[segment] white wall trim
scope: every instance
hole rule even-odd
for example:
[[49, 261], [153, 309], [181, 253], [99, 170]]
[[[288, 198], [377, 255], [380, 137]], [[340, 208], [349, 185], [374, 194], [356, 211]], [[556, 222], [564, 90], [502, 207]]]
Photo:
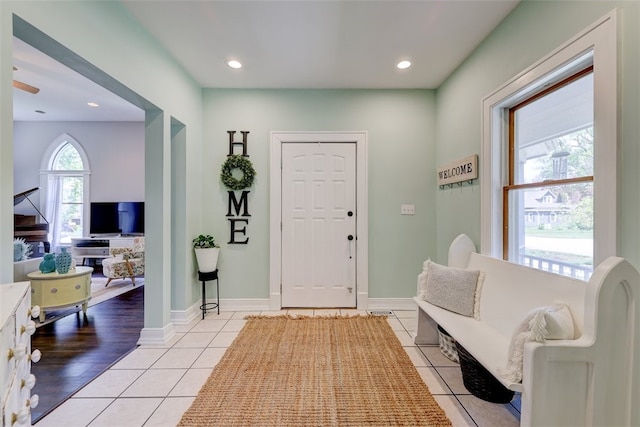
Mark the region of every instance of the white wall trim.
[[172, 345], [176, 341], [178, 337], [175, 332], [173, 324], [169, 323], [162, 328], [143, 328], [140, 333], [140, 337], [136, 345], [147, 346], [155, 346], [164, 347]]
[[502, 259], [502, 188], [506, 183], [506, 159], [500, 144], [505, 140], [507, 127], [504, 109], [515, 104], [520, 97], [525, 96], [528, 89], [547, 80], [552, 75], [588, 52], [593, 51], [594, 77], [594, 126], [597, 141], [594, 154], [594, 242], [594, 266], [606, 258], [617, 254], [617, 215], [618, 209], [617, 194], [618, 118], [618, 101], [617, 10], [613, 10], [576, 36], [507, 82], [482, 100], [482, 135], [480, 188], [481, 192], [481, 253]]
[[357, 309], [366, 310], [367, 298], [360, 297], [368, 294], [368, 158], [367, 133], [363, 131], [353, 132], [277, 132], [273, 131], [271, 135], [270, 160], [270, 273], [269, 279], [270, 310], [281, 310], [281, 184], [281, 165], [282, 157], [281, 144], [289, 142], [303, 143], [334, 142], [356, 142], [357, 172], [357, 198], [356, 202], [357, 216], [357, 252], [356, 272], [358, 297], [357, 302]]
[[170, 310], [170, 322], [175, 325], [187, 325], [201, 318], [201, 313], [199, 309], [200, 304], [199, 302], [184, 310]]
[[405, 311], [416, 310], [417, 308], [415, 301], [411, 298], [369, 298], [368, 310], [398, 310]]

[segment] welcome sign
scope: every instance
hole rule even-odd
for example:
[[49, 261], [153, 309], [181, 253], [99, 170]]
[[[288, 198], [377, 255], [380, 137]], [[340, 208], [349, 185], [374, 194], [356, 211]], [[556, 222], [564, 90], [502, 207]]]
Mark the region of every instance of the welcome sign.
[[438, 177], [438, 185], [443, 186], [448, 184], [452, 184], [465, 181], [470, 181], [478, 178], [478, 155], [475, 154], [448, 164], [437, 169]]

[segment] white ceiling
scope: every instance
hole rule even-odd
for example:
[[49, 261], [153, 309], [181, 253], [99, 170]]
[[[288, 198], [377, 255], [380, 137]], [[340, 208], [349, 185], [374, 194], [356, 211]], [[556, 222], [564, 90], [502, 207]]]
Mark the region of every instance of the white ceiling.
[[[437, 88], [511, 11], [520, 0], [390, 0], [368, 1], [346, 0], [235, 1], [173, 0], [158, 1], [120, 0], [122, 4], [142, 26], [148, 30], [203, 88], [363, 88], [368, 89]], [[18, 39], [14, 39], [14, 78], [42, 89], [35, 96], [14, 88], [14, 120], [144, 120], [141, 111], [49, 58]], [[414, 64], [407, 70], [396, 70], [395, 63], [407, 58]], [[243, 62], [243, 68], [234, 71], [225, 64], [229, 58]], [[100, 108], [90, 108], [85, 105], [92, 100], [100, 104]], [[47, 114], [38, 114], [33, 110], [43, 110]]]

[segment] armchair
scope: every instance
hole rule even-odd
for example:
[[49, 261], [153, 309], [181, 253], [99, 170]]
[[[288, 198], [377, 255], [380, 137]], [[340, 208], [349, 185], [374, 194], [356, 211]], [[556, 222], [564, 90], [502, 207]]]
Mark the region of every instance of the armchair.
[[135, 277], [144, 275], [144, 237], [135, 237], [133, 247], [129, 248], [110, 248], [109, 250], [111, 257], [105, 258], [102, 262], [104, 276], [108, 278], [105, 288], [114, 279], [119, 279], [130, 278], [133, 285], [135, 286]]

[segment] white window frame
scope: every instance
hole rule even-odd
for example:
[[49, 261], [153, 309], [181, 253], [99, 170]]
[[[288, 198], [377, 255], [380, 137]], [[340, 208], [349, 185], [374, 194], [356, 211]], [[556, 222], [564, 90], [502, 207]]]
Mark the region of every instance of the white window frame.
[[594, 66], [594, 130], [595, 134], [594, 167], [594, 266], [606, 258], [617, 254], [617, 157], [618, 135], [618, 75], [617, 46], [618, 32], [616, 11], [614, 10], [597, 21], [588, 28], [512, 79], [483, 99], [482, 106], [481, 189], [481, 253], [502, 259], [502, 188], [508, 181], [507, 149], [508, 109], [543, 86], [553, 83], [571, 74], [591, 60]]
[[[42, 211], [46, 212], [47, 203], [49, 195], [49, 176], [53, 175], [72, 176], [81, 176], [83, 179], [83, 236], [88, 236], [88, 231], [90, 208], [90, 166], [88, 158], [85, 151], [78, 141], [68, 134], [63, 133], [50, 143], [44, 153], [41, 161], [40, 174], [40, 206]], [[83, 164], [83, 170], [64, 171], [52, 169], [54, 158], [64, 143], [69, 143], [76, 149], [80, 156]], [[53, 252], [57, 243], [51, 240], [51, 251]], [[50, 227], [49, 234], [53, 235], [53, 231]]]

